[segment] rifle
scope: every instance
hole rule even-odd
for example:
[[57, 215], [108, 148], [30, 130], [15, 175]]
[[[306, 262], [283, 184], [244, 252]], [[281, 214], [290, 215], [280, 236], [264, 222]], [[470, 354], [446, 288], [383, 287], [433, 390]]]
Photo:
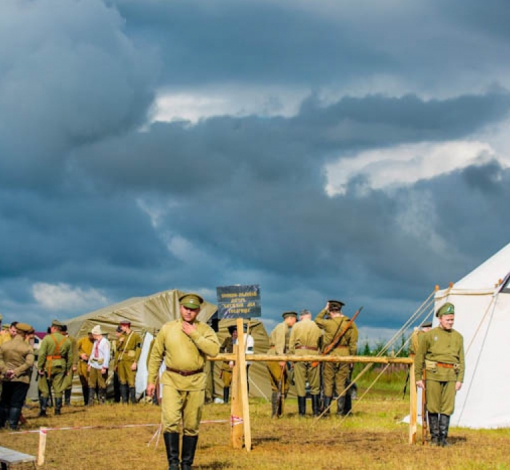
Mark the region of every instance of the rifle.
[[423, 373], [423, 381], [424, 387], [422, 390], [422, 444], [425, 445], [427, 436], [427, 420], [426, 397], [426, 371], [424, 368]]
[[[349, 321], [344, 329], [338, 334], [335, 337], [325, 349], [321, 353], [322, 356], [327, 355], [334, 349], [337, 347], [340, 341], [344, 335], [354, 322], [357, 317], [363, 308], [363, 306], [358, 309], [358, 310]], [[317, 361], [312, 362], [312, 367], [316, 367], [320, 363]]]

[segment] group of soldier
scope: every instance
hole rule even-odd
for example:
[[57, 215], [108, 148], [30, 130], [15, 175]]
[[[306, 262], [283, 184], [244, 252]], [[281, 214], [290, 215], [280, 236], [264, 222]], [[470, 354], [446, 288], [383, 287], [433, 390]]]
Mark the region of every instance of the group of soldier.
[[0, 375], [1, 379], [0, 414], [0, 429], [8, 423], [11, 429], [17, 429], [19, 421], [23, 419], [21, 411], [28, 392], [34, 366], [38, 387], [39, 417], [47, 416], [47, 408], [54, 405], [55, 415], [61, 415], [62, 405], [70, 405], [73, 376], [77, 373], [81, 381], [84, 405], [93, 405], [96, 396], [99, 403], [105, 403], [110, 358], [114, 359], [113, 364], [114, 372], [110, 375], [118, 385], [118, 401], [136, 403], [135, 378], [141, 350], [141, 336], [132, 330], [130, 321], [121, 321], [116, 331], [116, 338], [111, 344], [99, 325], [94, 326], [86, 336], [77, 340], [68, 334], [66, 325], [54, 319], [38, 348], [34, 348], [35, 330], [27, 323], [13, 322], [0, 333]]

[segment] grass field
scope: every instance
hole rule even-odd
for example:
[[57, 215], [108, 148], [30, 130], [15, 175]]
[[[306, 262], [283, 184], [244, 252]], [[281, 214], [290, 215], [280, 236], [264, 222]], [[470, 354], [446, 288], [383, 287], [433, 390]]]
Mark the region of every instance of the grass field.
[[[435, 448], [418, 444], [411, 447], [408, 443], [408, 426], [399, 422], [408, 412], [408, 400], [402, 400], [401, 386], [386, 387], [400, 390], [386, 390], [383, 384], [360, 401], [356, 401], [353, 416], [342, 420], [334, 415], [316, 422], [311, 417], [299, 418], [295, 399], [286, 401], [286, 416], [278, 420], [270, 420], [270, 403], [256, 400], [250, 401], [250, 410], [253, 448], [251, 452], [244, 450], [233, 450], [230, 446], [230, 406], [213, 404], [205, 407], [194, 468], [211, 470], [230, 469], [260, 470], [265, 469], [324, 469], [332, 470], [365, 469], [510, 469], [510, 429], [477, 431], [457, 428], [450, 429], [450, 448]], [[37, 408], [24, 411], [28, 421], [24, 427], [25, 431], [37, 430], [40, 426], [76, 428], [91, 425], [92, 429], [49, 430], [48, 434], [45, 469], [60, 469], [163, 470], [167, 468], [162, 438], [157, 448], [154, 441], [148, 446], [158, 426], [145, 426], [159, 423], [160, 410], [157, 406], [141, 404], [134, 406], [107, 404], [86, 409], [80, 406], [65, 407], [60, 417], [37, 418]], [[31, 454], [37, 455], [38, 434], [27, 432], [22, 434], [0, 431], [0, 445]], [[139, 427], [120, 428], [126, 425], [138, 425]], [[358, 395], [364, 394], [361, 386]]]

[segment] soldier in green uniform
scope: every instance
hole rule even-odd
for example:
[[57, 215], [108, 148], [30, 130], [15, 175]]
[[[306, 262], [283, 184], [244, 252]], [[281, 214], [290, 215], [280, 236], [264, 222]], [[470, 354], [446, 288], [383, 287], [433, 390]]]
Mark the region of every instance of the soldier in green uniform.
[[[289, 343], [289, 353], [295, 355], [318, 355], [322, 344], [323, 332], [312, 319], [312, 313], [308, 310], [304, 310], [300, 312], [300, 320], [292, 328]], [[306, 415], [306, 381], [309, 383], [312, 400], [312, 411], [314, 416], [319, 416], [320, 372], [320, 366], [313, 367], [311, 362], [296, 362], [294, 365], [294, 381], [298, 397], [298, 412], [300, 416]]]
[[[222, 379], [224, 385], [223, 392], [223, 399], [224, 403], [229, 403], [229, 396], [230, 388], [232, 380], [232, 370], [233, 364], [229, 361], [224, 361], [221, 366], [220, 378]], [[237, 326], [229, 326], [228, 329], [230, 335], [226, 337], [220, 347], [220, 352], [223, 353], [229, 354], [233, 353], [234, 348], [234, 344], [237, 338]]]
[[34, 353], [33, 348], [24, 340], [32, 329], [30, 325], [23, 323], [17, 323], [16, 328], [16, 336], [11, 340], [0, 346], [0, 374], [3, 378], [3, 384], [0, 402], [0, 429], [4, 428], [8, 419], [11, 430], [18, 429], [18, 423], [20, 419], [22, 408], [29, 388], [32, 369], [34, 362]]
[[[206, 377], [206, 356], [215, 357], [219, 352], [219, 341], [212, 328], [196, 319], [204, 300], [198, 294], [183, 294], [179, 299], [181, 318], [165, 324], [157, 336], [150, 356], [147, 395], [153, 396], [161, 364], [164, 360], [166, 370], [160, 379], [163, 386], [162, 409], [162, 419], [167, 456], [170, 470], [190, 470], [193, 462], [197, 444], [201, 414], [205, 399]], [[179, 457], [180, 423], [182, 419], [182, 444], [181, 467], [179, 467]]]
[[[272, 390], [272, 418], [279, 418], [283, 413], [283, 400], [287, 394], [290, 386], [286, 362], [279, 362], [271, 361], [266, 363]], [[270, 347], [267, 354], [270, 355], [283, 355], [288, 353], [288, 349], [291, 329], [297, 320], [297, 313], [292, 311], [282, 313], [283, 322], [279, 323], [273, 330], [270, 335], [269, 340]]]
[[46, 335], [41, 343], [39, 350], [38, 364], [38, 368], [40, 376], [39, 381], [39, 389], [41, 393], [40, 402], [40, 411], [39, 416], [46, 416], [46, 410], [50, 393], [50, 389], [53, 388], [55, 400], [55, 415], [61, 415], [62, 398], [65, 388], [65, 379], [67, 374], [69, 374], [72, 366], [72, 345], [70, 340], [62, 334], [62, 328], [63, 324], [57, 320], [54, 320], [50, 328], [50, 334]]
[[[353, 356], [357, 354], [358, 329], [354, 323], [349, 324], [350, 320], [348, 317], [344, 316], [341, 310], [345, 303], [335, 300], [330, 300], [316, 318], [315, 322], [320, 328], [324, 330], [324, 347], [331, 345], [337, 336], [342, 335], [341, 339], [334, 346], [330, 353], [331, 356]], [[349, 411], [345, 409], [346, 396], [345, 395], [346, 383], [350, 373], [351, 368], [350, 364], [344, 363], [334, 363], [324, 362], [323, 367], [324, 407], [329, 410], [333, 397], [334, 388], [338, 397], [337, 402], [337, 414], [344, 415]]]
[[116, 356], [115, 361], [119, 378], [122, 403], [126, 403], [130, 400], [132, 404], [136, 404], [136, 396], [135, 381], [138, 362], [141, 352], [142, 340], [139, 334], [131, 329], [131, 323], [128, 321], [121, 321], [119, 325], [124, 334], [118, 338]]
[[[430, 330], [422, 336], [415, 358], [415, 373], [416, 383], [419, 388], [425, 389], [430, 432], [432, 445], [448, 446], [447, 439], [450, 417], [454, 410], [455, 396], [457, 391], [461, 389], [464, 376], [465, 366], [463, 342], [463, 336], [453, 329], [455, 308], [452, 303], [446, 303], [435, 312], [439, 320], [439, 326]], [[426, 372], [426, 379], [424, 382], [422, 376], [424, 368]]]
[[419, 327], [414, 330], [412, 334], [410, 339], [409, 354], [412, 358], [415, 356], [424, 333], [428, 332], [432, 327], [432, 322], [426, 322]]

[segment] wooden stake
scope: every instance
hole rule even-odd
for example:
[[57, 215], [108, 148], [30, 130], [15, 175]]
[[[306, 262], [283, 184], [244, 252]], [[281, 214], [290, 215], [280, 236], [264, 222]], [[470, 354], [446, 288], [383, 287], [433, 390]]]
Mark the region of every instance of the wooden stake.
[[43, 427], [41, 427], [39, 431], [39, 445], [38, 450], [37, 465], [40, 466], [44, 465], [45, 460], [46, 442], [47, 432], [47, 428]]
[[410, 367], [409, 374], [410, 400], [410, 410], [409, 433], [409, 444], [416, 444], [417, 424], [417, 396], [415, 374], [414, 362]]
[[246, 358], [245, 351], [246, 351], [244, 334], [243, 323], [243, 319], [239, 318], [237, 320], [238, 342], [238, 348], [237, 352], [238, 356], [239, 370], [240, 391], [242, 407], [245, 446], [247, 451], [251, 451], [251, 432], [250, 423], [249, 406], [246, 367]]
[[[231, 446], [236, 449], [241, 449], [243, 445], [243, 410], [240, 390], [239, 367], [239, 361], [235, 359], [235, 363], [232, 372], [231, 395]], [[237, 358], [239, 348], [236, 344], [234, 347], [234, 354]]]

